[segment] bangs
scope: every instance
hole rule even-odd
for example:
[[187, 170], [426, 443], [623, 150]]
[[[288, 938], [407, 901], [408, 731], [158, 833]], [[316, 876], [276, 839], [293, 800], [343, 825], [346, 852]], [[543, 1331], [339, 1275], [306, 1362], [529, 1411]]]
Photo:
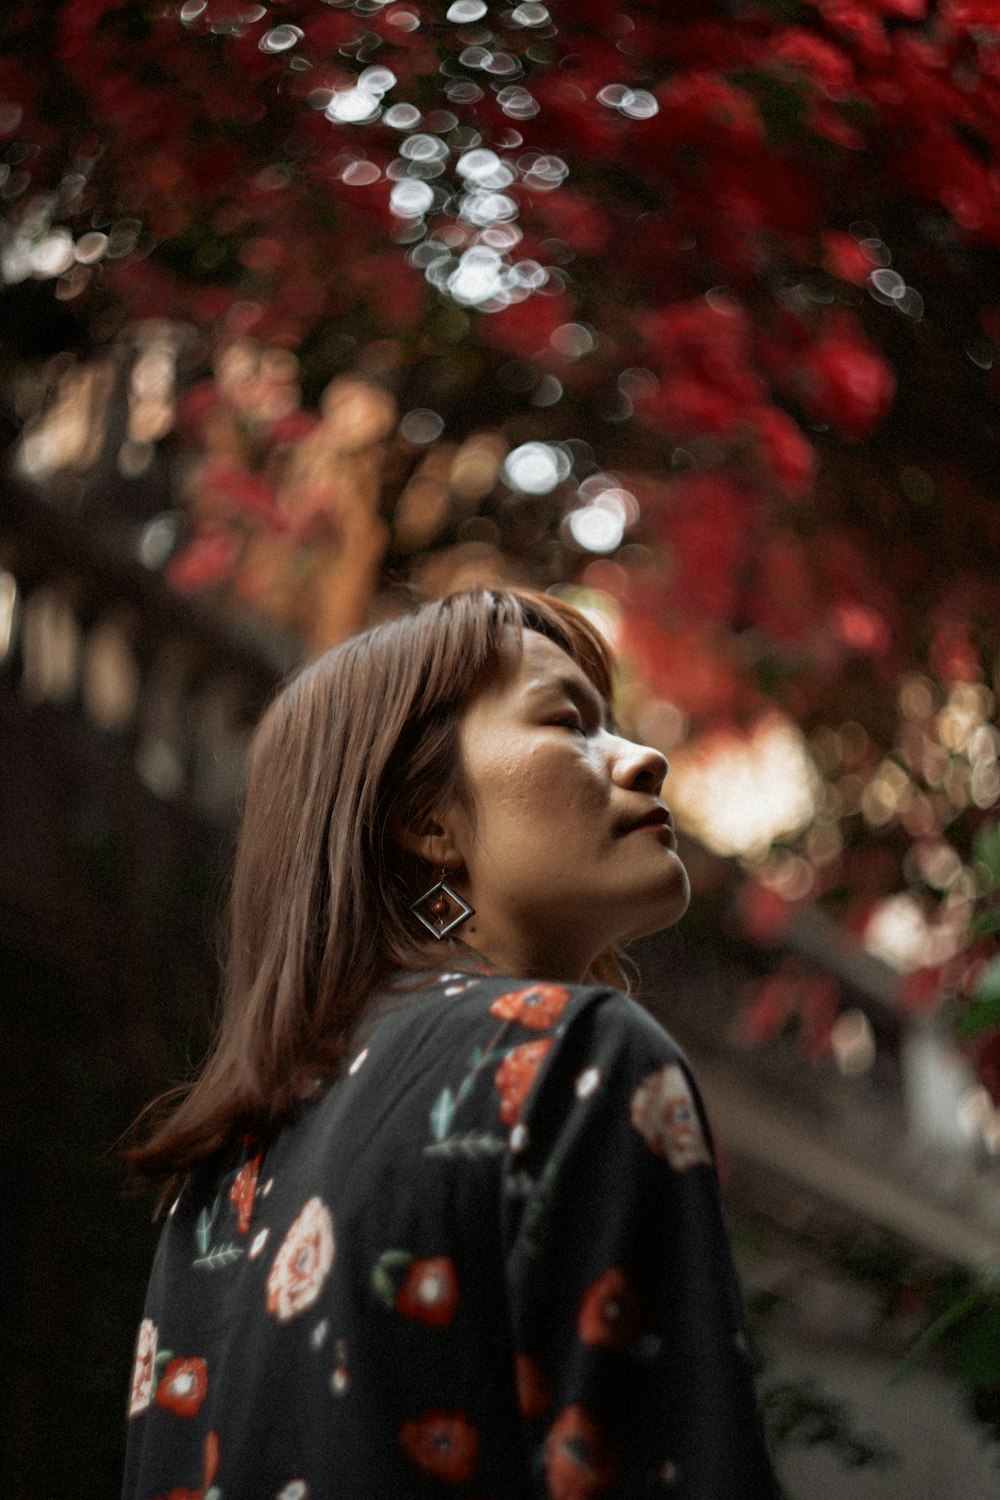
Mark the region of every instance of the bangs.
[[609, 706], [613, 689], [613, 658], [605, 638], [582, 612], [560, 599], [526, 590], [474, 590], [460, 592], [421, 607], [408, 621], [397, 623], [423, 637], [424, 701], [428, 706], [445, 698], [467, 701], [499, 671], [512, 640], [520, 652], [524, 630], [532, 630], [553, 642], [575, 662]]
[[604, 700], [610, 707], [613, 691], [613, 658], [607, 641], [587, 616], [573, 606], [555, 597], [511, 591], [508, 596], [517, 606], [522, 629], [530, 629], [553, 641], [576, 663]]

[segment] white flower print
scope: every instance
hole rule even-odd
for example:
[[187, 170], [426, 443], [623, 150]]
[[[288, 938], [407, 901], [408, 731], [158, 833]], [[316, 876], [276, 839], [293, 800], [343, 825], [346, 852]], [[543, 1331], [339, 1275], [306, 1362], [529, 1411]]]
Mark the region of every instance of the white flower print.
[[680, 1067], [675, 1064], [671, 1064], [646, 1076], [633, 1093], [630, 1108], [630, 1122], [643, 1138], [651, 1151], [666, 1158], [672, 1168], [681, 1171], [703, 1164], [711, 1164], [711, 1159], [689, 1085]]
[[275, 1500], [307, 1500], [309, 1489], [308, 1483], [301, 1479], [294, 1479], [287, 1482], [275, 1496]]
[[577, 1076], [575, 1081], [574, 1090], [577, 1098], [584, 1099], [590, 1097], [599, 1086], [601, 1077], [599, 1067], [589, 1067]]
[[150, 1318], [144, 1318], [139, 1326], [128, 1408], [128, 1418], [143, 1414], [149, 1407], [152, 1399], [154, 1370], [158, 1341], [158, 1332], [155, 1324]]
[[289, 1321], [313, 1305], [319, 1296], [333, 1262], [335, 1246], [332, 1219], [329, 1210], [319, 1197], [313, 1197], [306, 1203], [286, 1235], [278, 1251], [267, 1279], [266, 1311], [280, 1322]]

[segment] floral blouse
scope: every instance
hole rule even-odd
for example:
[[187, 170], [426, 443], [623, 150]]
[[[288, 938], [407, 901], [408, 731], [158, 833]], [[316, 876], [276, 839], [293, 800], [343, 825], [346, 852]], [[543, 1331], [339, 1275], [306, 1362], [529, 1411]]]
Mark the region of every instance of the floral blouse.
[[296, 1116], [263, 1150], [251, 1142], [186, 1182], [166, 1221], [139, 1333], [129, 1401], [124, 1500], [632, 1500], [769, 1500], [778, 1494], [762, 1439], [741, 1313], [702, 1108], [684, 1058], [658, 1024], [619, 991], [462, 974], [418, 978], [372, 1007], [344, 1075], [302, 1099]]

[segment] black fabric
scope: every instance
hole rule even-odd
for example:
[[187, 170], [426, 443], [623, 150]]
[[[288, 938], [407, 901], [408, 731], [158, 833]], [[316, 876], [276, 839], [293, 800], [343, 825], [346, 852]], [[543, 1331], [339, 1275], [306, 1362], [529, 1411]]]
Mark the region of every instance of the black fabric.
[[297, 1116], [261, 1154], [253, 1142], [187, 1182], [167, 1221], [154, 1266], [130, 1395], [124, 1500], [435, 1500], [589, 1500], [660, 1495], [686, 1500], [759, 1500], [777, 1493], [764, 1447], [706, 1124], [686, 1062], [666, 1033], [631, 1000], [614, 990], [541, 984], [467, 973], [430, 977], [378, 1000], [359, 1032], [350, 1071], [302, 1100]]

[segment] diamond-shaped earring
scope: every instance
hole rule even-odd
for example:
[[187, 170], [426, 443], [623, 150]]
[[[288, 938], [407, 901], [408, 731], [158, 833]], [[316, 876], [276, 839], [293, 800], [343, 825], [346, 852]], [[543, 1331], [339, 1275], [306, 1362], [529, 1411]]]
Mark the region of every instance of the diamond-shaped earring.
[[410, 908], [427, 930], [438, 940], [443, 940], [476, 913], [474, 908], [461, 897], [452, 887], [447, 884], [443, 873], [438, 882], [415, 901]]

